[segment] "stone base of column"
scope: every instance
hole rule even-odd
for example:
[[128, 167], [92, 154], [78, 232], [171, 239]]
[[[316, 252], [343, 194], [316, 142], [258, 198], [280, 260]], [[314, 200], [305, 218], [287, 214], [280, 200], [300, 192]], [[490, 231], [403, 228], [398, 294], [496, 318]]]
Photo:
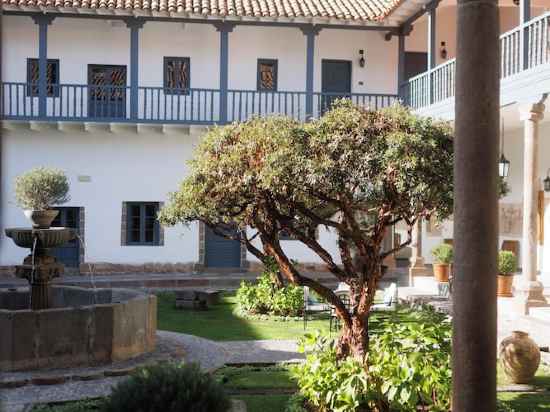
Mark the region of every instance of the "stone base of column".
[[529, 315], [529, 309], [533, 307], [540, 307], [549, 306], [547, 299], [544, 296], [544, 287], [542, 283], [538, 281], [530, 281], [528, 282], [523, 282], [516, 287], [514, 291], [516, 308], [521, 313], [525, 315]]
[[424, 260], [421, 256], [420, 258], [412, 259], [410, 260], [409, 273], [409, 285], [414, 286], [414, 277], [423, 277], [432, 276], [431, 272], [425, 267]]
[[383, 260], [383, 265], [387, 266], [388, 270], [393, 269], [395, 269], [397, 265], [396, 264], [396, 259], [394, 255], [395, 254], [392, 254], [388, 256]]

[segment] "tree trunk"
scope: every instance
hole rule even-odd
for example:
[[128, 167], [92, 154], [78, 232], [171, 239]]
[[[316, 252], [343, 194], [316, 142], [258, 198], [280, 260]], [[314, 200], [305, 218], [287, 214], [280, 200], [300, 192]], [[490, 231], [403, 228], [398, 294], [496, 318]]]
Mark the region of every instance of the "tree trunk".
[[339, 358], [350, 356], [360, 362], [365, 363], [366, 357], [369, 347], [368, 324], [368, 312], [366, 316], [360, 316], [356, 315], [352, 316], [351, 326], [344, 324], [342, 330], [341, 335], [337, 343], [337, 353]]

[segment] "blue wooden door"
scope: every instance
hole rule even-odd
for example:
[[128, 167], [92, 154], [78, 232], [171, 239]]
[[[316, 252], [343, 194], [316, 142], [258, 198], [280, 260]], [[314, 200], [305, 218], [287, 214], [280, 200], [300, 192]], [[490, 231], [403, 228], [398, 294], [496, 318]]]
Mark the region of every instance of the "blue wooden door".
[[[79, 240], [78, 238], [65, 243], [65, 244], [51, 250], [51, 254], [56, 257], [59, 262], [64, 264], [67, 267], [79, 267], [80, 259], [80, 249]], [[76, 229], [79, 232], [80, 211], [78, 207], [60, 207], [56, 210], [59, 210], [59, 214], [52, 223], [52, 227], [67, 227]]]
[[127, 89], [126, 76], [126, 66], [110, 65], [88, 65], [88, 116], [92, 118], [100, 118], [117, 120], [126, 118], [126, 93]]
[[322, 91], [323, 95], [321, 101], [321, 112], [328, 110], [335, 99], [345, 97], [349, 97], [351, 93], [351, 62], [343, 60], [322, 60]]
[[[239, 268], [241, 264], [240, 257], [241, 245], [239, 241], [229, 239], [217, 235], [207, 226], [205, 236], [205, 266], [212, 268]], [[232, 227], [226, 227], [222, 229], [225, 233], [237, 234], [236, 228]]]

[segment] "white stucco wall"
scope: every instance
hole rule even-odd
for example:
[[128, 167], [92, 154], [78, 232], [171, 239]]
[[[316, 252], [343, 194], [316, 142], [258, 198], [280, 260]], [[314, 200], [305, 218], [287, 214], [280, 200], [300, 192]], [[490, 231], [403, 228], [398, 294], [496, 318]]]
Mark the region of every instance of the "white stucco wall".
[[[168, 192], [176, 190], [178, 183], [186, 172], [185, 161], [191, 156], [192, 148], [198, 140], [197, 136], [183, 134], [139, 133], [122, 133], [73, 131], [63, 132], [56, 130], [38, 132], [27, 130], [8, 131], [2, 130], [1, 170], [2, 182], [1, 195], [2, 203], [0, 217], [4, 227], [28, 227], [29, 223], [15, 203], [13, 182], [16, 176], [34, 167], [43, 166], [60, 168], [65, 171], [69, 179], [71, 201], [64, 206], [85, 207], [86, 262], [134, 263], [158, 262], [169, 263], [198, 262], [198, 226], [165, 228], [165, 246], [121, 246], [121, 217], [123, 201], [166, 201]], [[0, 237], [0, 265], [19, 264], [26, 254], [25, 250], [15, 246], [2, 230]], [[80, 182], [77, 176], [90, 176], [91, 182]]]

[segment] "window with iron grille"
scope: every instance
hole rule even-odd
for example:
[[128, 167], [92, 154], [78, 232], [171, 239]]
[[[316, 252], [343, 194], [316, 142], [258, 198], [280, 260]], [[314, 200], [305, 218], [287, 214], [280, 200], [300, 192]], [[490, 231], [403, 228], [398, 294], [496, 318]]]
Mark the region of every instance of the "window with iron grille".
[[161, 245], [160, 238], [160, 225], [157, 219], [157, 214], [159, 210], [159, 202], [125, 202], [127, 220], [126, 225], [126, 245], [147, 245], [156, 246]]
[[[59, 59], [48, 59], [46, 69], [46, 95], [49, 97], [59, 97]], [[39, 60], [35, 58], [27, 58], [27, 82], [29, 85], [27, 88], [27, 96], [39, 96]]]
[[257, 66], [257, 91], [276, 91], [277, 89], [278, 62], [274, 59], [258, 59]]
[[164, 57], [164, 94], [188, 94], [190, 87], [190, 57]]

